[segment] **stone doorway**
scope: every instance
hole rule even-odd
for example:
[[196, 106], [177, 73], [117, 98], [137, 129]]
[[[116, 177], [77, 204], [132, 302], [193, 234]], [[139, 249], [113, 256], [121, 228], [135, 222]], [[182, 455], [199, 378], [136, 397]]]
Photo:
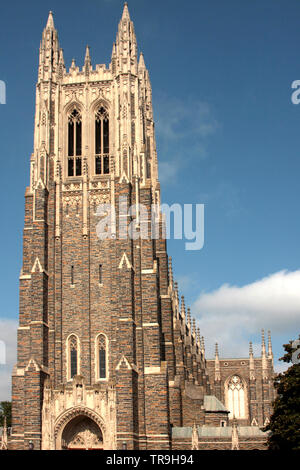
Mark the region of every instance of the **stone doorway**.
[[77, 416], [67, 423], [62, 433], [62, 449], [67, 450], [103, 450], [103, 435], [99, 426], [89, 417], [82, 415]]

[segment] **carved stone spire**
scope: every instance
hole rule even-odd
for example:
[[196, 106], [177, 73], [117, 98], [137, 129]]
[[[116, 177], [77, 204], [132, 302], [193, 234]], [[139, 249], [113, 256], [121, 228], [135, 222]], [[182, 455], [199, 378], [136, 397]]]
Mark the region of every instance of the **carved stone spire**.
[[271, 337], [271, 333], [269, 329], [268, 334], [268, 359], [273, 359], [272, 344]]
[[253, 349], [252, 342], [250, 342], [249, 345], [249, 362], [250, 376], [250, 380], [255, 380], [255, 369], [254, 362]]
[[112, 58], [116, 58], [115, 68], [115, 72], [117, 76], [121, 73], [126, 73], [131, 72], [137, 74], [138, 67], [137, 60], [137, 45], [135, 33], [133, 23], [130, 18], [127, 2], [124, 6], [122, 17], [120, 21], [117, 34], [115, 52], [113, 48], [113, 53]]
[[215, 360], [218, 360], [219, 362], [219, 356], [218, 343], [215, 343]]
[[187, 323], [190, 329], [191, 329], [191, 312], [189, 306], [187, 309]]
[[53, 30], [55, 29], [54, 26], [53, 14], [51, 10], [49, 13], [49, 14], [46, 26], [46, 29], [53, 29]]
[[192, 322], [193, 326], [193, 328], [192, 331], [193, 329], [193, 334], [196, 339], [196, 321], [194, 317]]
[[221, 380], [220, 371], [219, 352], [218, 347], [218, 343], [216, 343], [215, 346], [215, 381], [219, 381]]
[[261, 342], [262, 356], [265, 356], [266, 354], [266, 349], [265, 340], [264, 329], [262, 329], [261, 332]]
[[174, 281], [174, 286], [175, 296], [176, 302], [178, 306], [178, 312], [179, 310], [179, 297], [178, 286], [178, 282], [176, 281]]
[[59, 78], [62, 78], [65, 71], [65, 64], [64, 59], [63, 50], [61, 47], [59, 55]]
[[86, 49], [84, 64], [84, 70], [86, 74], [88, 74], [91, 68], [91, 64], [90, 51], [89, 47], [87, 44]]
[[123, 21], [126, 20], [130, 21], [130, 17], [128, 7], [128, 3], [126, 2], [125, 1], [123, 10], [122, 19]]
[[138, 65], [139, 72], [141, 71], [145, 71], [146, 69], [144, 58], [144, 56], [142, 52], [141, 51]]
[[183, 294], [181, 297], [181, 314], [183, 319], [186, 319], [186, 315], [185, 302]]
[[200, 350], [201, 345], [200, 330], [199, 326], [197, 329], [197, 343]]
[[268, 378], [267, 363], [266, 349], [265, 340], [264, 331], [262, 328], [262, 334], [261, 332], [262, 337], [261, 346], [261, 352], [262, 366], [263, 378], [266, 379]]
[[203, 356], [204, 359], [205, 357], [205, 347], [204, 336], [202, 336], [201, 339], [201, 352]]
[[76, 70], [76, 63], [74, 58], [73, 57], [71, 64], [70, 71], [72, 71]]
[[169, 256], [168, 260], [169, 264], [169, 284], [173, 289], [173, 276], [172, 261], [172, 257]]
[[39, 74], [39, 80], [47, 81], [52, 79], [57, 71], [59, 61], [60, 51], [57, 32], [54, 26], [53, 15], [50, 10], [48, 18], [47, 23], [42, 35], [42, 40], [40, 46]]

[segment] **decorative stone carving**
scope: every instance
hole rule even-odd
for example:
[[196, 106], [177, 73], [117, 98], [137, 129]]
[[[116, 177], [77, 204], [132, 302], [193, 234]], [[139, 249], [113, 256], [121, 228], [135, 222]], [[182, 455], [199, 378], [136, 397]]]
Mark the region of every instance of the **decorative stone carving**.
[[[75, 446], [76, 442], [78, 447], [87, 446], [91, 448], [95, 447], [107, 449], [116, 449], [116, 394], [114, 385], [110, 383], [97, 384], [93, 387], [86, 387], [82, 376], [75, 376], [72, 382], [63, 387], [58, 390], [53, 390], [49, 382], [45, 383], [42, 416], [42, 449], [49, 450], [60, 449], [67, 445]], [[69, 432], [67, 426], [72, 422]]]

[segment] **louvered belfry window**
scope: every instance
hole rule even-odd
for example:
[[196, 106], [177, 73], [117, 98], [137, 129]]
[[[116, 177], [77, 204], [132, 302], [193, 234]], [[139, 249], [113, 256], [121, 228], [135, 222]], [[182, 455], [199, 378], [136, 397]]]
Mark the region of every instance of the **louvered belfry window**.
[[100, 175], [109, 174], [109, 118], [107, 110], [102, 106], [97, 110], [95, 117], [95, 174]]
[[68, 176], [82, 176], [82, 122], [81, 115], [75, 107], [74, 109], [70, 114], [68, 118]]

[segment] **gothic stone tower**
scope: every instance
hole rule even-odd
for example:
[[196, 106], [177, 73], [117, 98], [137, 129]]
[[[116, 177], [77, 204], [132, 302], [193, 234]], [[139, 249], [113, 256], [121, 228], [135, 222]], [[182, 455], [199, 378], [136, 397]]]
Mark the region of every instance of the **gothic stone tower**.
[[[125, 3], [109, 68], [104, 65], [92, 66], [88, 47], [82, 70], [73, 61], [67, 73], [51, 11], [44, 31], [40, 47], [35, 119], [34, 148], [30, 163], [30, 182], [25, 195], [25, 221], [23, 243], [23, 264], [20, 276], [20, 303], [17, 364], [13, 372], [13, 431], [10, 448], [27, 449], [30, 441], [36, 449], [87, 448], [116, 449], [126, 445], [128, 449], [170, 449], [170, 424], [191, 426], [194, 415], [191, 406], [193, 399], [187, 392], [187, 418], [183, 417], [182, 404], [185, 380], [198, 389], [193, 391], [199, 411], [197, 420], [203, 419], [202, 400], [207, 381], [199, 339], [190, 321], [186, 322], [184, 305], [179, 311], [178, 293], [170, 277], [165, 239], [119, 238], [121, 226], [127, 228], [134, 218], [126, 213], [118, 217], [120, 196], [127, 197], [129, 207], [141, 203], [148, 208], [160, 200], [150, 81], [142, 54], [138, 57], [134, 28]], [[97, 209], [100, 203], [110, 203], [116, 206], [117, 214], [113, 236], [100, 240], [97, 234], [99, 219]], [[135, 220], [137, 234], [140, 229], [138, 215]]]
[[[38, 81], [36, 89], [34, 148], [30, 163], [30, 183], [25, 192], [25, 220], [23, 240], [23, 262], [20, 277], [20, 302], [17, 361], [12, 378], [12, 435], [8, 446], [13, 449], [78, 449], [157, 449], [226, 448], [237, 447], [238, 431], [236, 426], [219, 431], [230, 423], [220, 384], [229, 370], [224, 361], [206, 362], [204, 340], [182, 297], [180, 303], [177, 284], [173, 279], [171, 259], [167, 257], [161, 213], [156, 211], [154, 237], [150, 206], [160, 204], [160, 199], [150, 80], [142, 54], [138, 57], [134, 28], [125, 3], [109, 67], [101, 65], [92, 66], [88, 47], [82, 70], [73, 61], [70, 70], [66, 70], [51, 12], [44, 30], [40, 47]], [[266, 393], [272, 373], [272, 363], [264, 357], [261, 364], [249, 357], [250, 393], [257, 382], [257, 393]], [[244, 448], [265, 444], [265, 437], [258, 429], [243, 429]], [[115, 208], [116, 216], [111, 215], [109, 226], [100, 224], [109, 212], [108, 204]], [[247, 377], [235, 362], [230, 375]], [[261, 422], [262, 414], [260, 410], [256, 415]]]

